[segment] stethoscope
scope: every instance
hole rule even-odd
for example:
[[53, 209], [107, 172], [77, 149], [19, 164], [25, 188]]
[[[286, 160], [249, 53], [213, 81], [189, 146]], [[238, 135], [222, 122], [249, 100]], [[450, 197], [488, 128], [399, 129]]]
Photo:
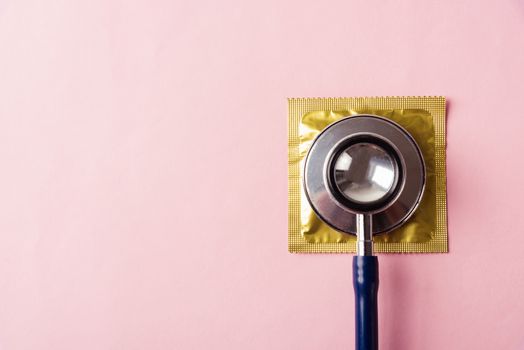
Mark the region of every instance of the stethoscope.
[[373, 235], [390, 231], [404, 223], [413, 213], [420, 202], [425, 186], [425, 168], [422, 153], [412, 136], [403, 128], [390, 120], [372, 115], [356, 115], [338, 121], [330, 125], [317, 136], [307, 154], [304, 171], [304, 189], [309, 202], [318, 217], [332, 227], [340, 231], [357, 236], [357, 255], [353, 257], [353, 281], [355, 293], [355, 338], [357, 350], [378, 350], [378, 330], [377, 297], [379, 280], [378, 259], [373, 254]]

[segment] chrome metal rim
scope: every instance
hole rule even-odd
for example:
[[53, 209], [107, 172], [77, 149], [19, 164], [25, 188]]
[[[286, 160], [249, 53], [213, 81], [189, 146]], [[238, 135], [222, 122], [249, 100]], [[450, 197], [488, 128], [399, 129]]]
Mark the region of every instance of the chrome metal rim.
[[[320, 219], [337, 230], [351, 234], [356, 234], [357, 230], [356, 223], [356, 214], [369, 214], [373, 216], [372, 230], [374, 234], [390, 231], [405, 222], [414, 212], [421, 200], [425, 187], [426, 175], [424, 161], [420, 149], [410, 134], [403, 128], [397, 124], [387, 119], [372, 115], [355, 115], [333, 123], [321, 132], [314, 141], [306, 157], [304, 172], [304, 189], [309, 203]], [[393, 153], [397, 160], [401, 175], [395, 190], [391, 194], [385, 203], [373, 206], [360, 206], [349, 202], [338, 196], [330, 181], [331, 164], [335, 155], [350, 143], [362, 140], [369, 142], [377, 142], [388, 149]]]

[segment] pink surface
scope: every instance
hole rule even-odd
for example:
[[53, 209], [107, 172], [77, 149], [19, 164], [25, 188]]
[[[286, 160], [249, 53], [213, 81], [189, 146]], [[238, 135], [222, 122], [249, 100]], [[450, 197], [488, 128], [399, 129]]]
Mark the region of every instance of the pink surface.
[[145, 1], [2, 1], [0, 8], [0, 349], [350, 349], [353, 345], [353, 293], [349, 255], [292, 255], [287, 252], [287, 97], [398, 95], [446, 95], [448, 99], [448, 175], [450, 254], [441, 255], [381, 256], [380, 341], [382, 349], [524, 349], [524, 257], [522, 159], [524, 122], [522, 100], [524, 88], [524, 1], [319, 1]]

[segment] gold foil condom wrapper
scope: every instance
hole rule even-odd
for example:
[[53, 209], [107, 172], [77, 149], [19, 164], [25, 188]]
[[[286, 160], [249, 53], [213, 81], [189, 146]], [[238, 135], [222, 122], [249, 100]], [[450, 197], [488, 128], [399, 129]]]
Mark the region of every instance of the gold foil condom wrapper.
[[338, 120], [358, 114], [371, 114], [390, 119], [404, 127], [414, 138], [422, 151], [426, 168], [426, 184], [421, 203], [411, 218], [400, 227], [390, 232], [374, 236], [374, 248], [376, 253], [439, 253], [448, 252], [446, 194], [445, 144], [445, 122], [446, 102], [444, 97], [367, 97], [362, 98], [292, 98], [288, 100], [289, 104], [288, 172], [289, 180], [289, 222], [288, 243], [290, 252], [299, 253], [354, 253], [356, 249], [355, 236], [334, 230], [318, 218], [309, 205], [303, 189], [303, 173], [305, 157], [316, 136], [329, 125]]

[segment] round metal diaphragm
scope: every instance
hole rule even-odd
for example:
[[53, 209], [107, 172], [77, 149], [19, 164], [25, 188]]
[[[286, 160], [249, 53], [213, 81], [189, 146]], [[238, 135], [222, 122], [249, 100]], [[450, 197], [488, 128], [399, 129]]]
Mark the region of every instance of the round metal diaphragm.
[[356, 214], [373, 214], [372, 230], [374, 234], [389, 231], [406, 221], [412, 214], [420, 202], [425, 187], [425, 167], [420, 149], [409, 133], [397, 124], [381, 117], [369, 115], [358, 115], [343, 119], [330, 125], [319, 134], [313, 143], [306, 157], [304, 173], [304, 186], [306, 195], [313, 209], [320, 218], [335, 229], [352, 234], [356, 234]]
[[341, 194], [351, 201], [363, 204], [371, 204], [379, 202], [385, 199], [390, 192], [394, 189], [398, 181], [398, 166], [394, 157], [381, 147], [373, 143], [367, 142], [360, 142], [351, 145], [338, 154], [334, 161], [334, 165], [331, 171], [334, 172], [334, 183]]

